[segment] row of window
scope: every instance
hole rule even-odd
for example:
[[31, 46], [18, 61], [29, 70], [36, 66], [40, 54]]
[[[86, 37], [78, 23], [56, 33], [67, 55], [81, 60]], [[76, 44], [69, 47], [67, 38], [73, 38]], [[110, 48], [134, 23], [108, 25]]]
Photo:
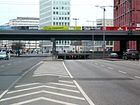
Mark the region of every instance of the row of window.
[[69, 26], [71, 24], [68, 22], [53, 22], [53, 25], [56, 26]]
[[54, 17], [53, 20], [70, 20], [70, 18], [68, 17]]
[[68, 7], [61, 6], [63, 7], [53, 7], [54, 11], [55, 9], [58, 10], [70, 10], [70, 7], [66, 6]]
[[63, 41], [56, 41], [56, 44], [66, 44], [64, 45], [68, 44], [71, 44], [71, 41], [67, 41], [65, 40]]
[[70, 15], [70, 12], [62, 12], [54, 11], [53, 14], [56, 15]]
[[70, 1], [63, 1], [57, 0], [59, 1], [54, 1], [53, 4], [58, 4], [61, 5], [59, 4], [66, 5], [70, 5]]

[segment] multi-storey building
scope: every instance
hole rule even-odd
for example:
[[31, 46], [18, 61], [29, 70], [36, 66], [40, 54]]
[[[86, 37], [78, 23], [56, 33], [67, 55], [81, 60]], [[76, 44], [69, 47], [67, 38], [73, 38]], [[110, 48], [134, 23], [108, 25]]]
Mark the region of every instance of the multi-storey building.
[[[139, 27], [140, 25], [140, 0], [114, 0], [114, 26], [119, 26], [134, 27]], [[136, 41], [129, 41], [128, 44], [128, 48], [135, 49], [140, 49], [137, 45], [138, 45]], [[119, 44], [120, 42], [119, 41], [115, 41], [115, 45], [114, 47], [117, 52], [120, 48], [120, 44]]]
[[69, 26], [70, 24], [70, 0], [40, 0], [40, 27], [47, 26]]
[[[16, 19], [12, 19], [8, 21], [10, 22], [6, 23], [6, 25], [0, 26], [0, 29], [3, 30], [38, 30], [39, 26], [39, 18], [33, 17], [17, 17]], [[20, 42], [24, 44], [25, 47], [23, 48], [32, 50], [35, 49], [40, 49], [39, 44], [41, 43], [38, 41], [20, 41]], [[10, 41], [5, 40], [1, 40], [0, 43], [0, 47], [2, 48], [6, 48], [10, 49], [12, 44], [15, 43], [19, 43], [19, 41], [8, 40]]]
[[39, 26], [39, 18], [33, 17], [18, 17], [15, 19], [11, 19], [8, 24], [9, 24], [9, 25], [12, 29], [25, 30], [38, 30]]
[[[70, 24], [70, 0], [40, 0], [40, 28], [44, 27], [45, 26], [69, 26]], [[63, 40], [61, 41], [57, 41], [56, 44], [56, 50], [60, 52], [65, 50], [66, 51], [70, 50], [71, 41], [67, 41]], [[44, 50], [48, 50], [51, 51], [52, 49], [52, 45], [51, 41], [48, 41], [43, 43], [47, 43], [42, 46], [46, 49]]]
[[[106, 26], [114, 26], [113, 21], [113, 19], [105, 19], [105, 25]], [[99, 26], [103, 26], [103, 22], [104, 20], [102, 19], [97, 19], [96, 21], [96, 25]]]

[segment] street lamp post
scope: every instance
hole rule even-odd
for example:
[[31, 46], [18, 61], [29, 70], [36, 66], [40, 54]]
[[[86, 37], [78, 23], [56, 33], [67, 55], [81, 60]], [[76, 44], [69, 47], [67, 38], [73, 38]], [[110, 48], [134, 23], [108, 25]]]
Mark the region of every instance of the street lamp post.
[[129, 4], [129, 30], [128, 34], [131, 35], [132, 33], [132, 0], [128, 0]]
[[92, 22], [93, 29], [92, 34], [92, 47], [93, 45], [92, 51], [93, 49], [92, 54], [92, 60], [94, 57], [94, 22], [95, 22], [97, 21], [93, 21], [87, 20], [87, 22]]
[[[75, 22], [75, 28], [77, 25], [77, 20], [78, 22], [79, 18], [73, 18], [73, 19]], [[76, 42], [79, 42], [77, 41], [73, 42], [75, 43], [75, 53], [77, 53], [76, 49], [78, 48], [76, 48], [77, 46]]]
[[105, 36], [106, 32], [105, 34], [106, 29], [105, 22], [105, 17], [106, 7], [114, 7], [112, 6], [100, 6], [96, 5], [95, 7], [101, 7], [99, 8], [103, 9], [103, 29], [104, 27], [103, 34], [103, 45], [102, 43], [103, 49], [103, 60], [105, 57], [105, 51], [106, 47], [105, 38], [106, 40]]
[[77, 20], [78, 22], [79, 18], [73, 18], [74, 21], [75, 19], [75, 26], [77, 26]]

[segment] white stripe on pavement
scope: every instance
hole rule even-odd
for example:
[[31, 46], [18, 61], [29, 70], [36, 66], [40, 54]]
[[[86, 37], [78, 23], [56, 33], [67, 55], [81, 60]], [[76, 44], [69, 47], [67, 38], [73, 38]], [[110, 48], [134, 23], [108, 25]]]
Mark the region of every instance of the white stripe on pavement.
[[0, 93], [0, 101], [1, 99], [9, 90], [10, 89], [18, 82], [21, 78], [29, 72], [35, 67], [41, 64], [42, 62], [42, 61], [38, 63], [32, 67], [27, 71], [23, 73], [20, 77], [13, 82], [1, 95]]
[[[73, 81], [82, 94], [90, 105], [95, 105], [93, 102], [83, 90], [77, 82], [78, 81], [74, 80]], [[74, 78], [73, 77], [65, 65], [64, 61], [63, 64], [63, 65], [68, 74], [69, 74], [70, 78]]]
[[140, 79], [140, 76], [134, 76], [135, 78]]
[[78, 105], [76, 104], [70, 103], [58, 100], [48, 98], [44, 97], [38, 97], [40, 98], [36, 98], [29, 100], [27, 100], [22, 102], [11, 104], [12, 105], [21, 105], [33, 102], [35, 101], [44, 100], [52, 102], [59, 104], [68, 105]]
[[19, 92], [31, 90], [41, 88], [47, 88], [59, 90], [67, 91], [71, 92], [80, 93], [79, 91], [68, 89], [64, 88], [60, 88], [51, 86], [42, 85], [42, 86], [33, 87], [24, 89], [17, 90], [8, 92], [7, 94], [10, 94]]
[[19, 85], [15, 86], [15, 88], [23, 87], [36, 85], [41, 84], [39, 83], [29, 83], [31, 84], [27, 84]]
[[7, 98], [4, 98], [0, 100], [0, 102], [1, 102], [5, 101], [19, 98], [28, 96], [33, 95], [44, 93], [49, 94], [51, 94], [64, 97], [73, 98], [73, 99], [86, 100], [82, 97], [80, 97], [69, 95], [63, 94], [54, 92], [43, 90], [39, 91], [26, 94], [24, 94], [20, 95]]
[[53, 74], [46, 73], [48, 74], [35, 74], [34, 77], [39, 76], [52, 76], [65, 77], [70, 77], [66, 75]]
[[118, 71], [121, 73], [126, 74], [128, 73], [120, 70]]
[[76, 86], [75, 85], [71, 85], [59, 83], [49, 83], [51, 84], [63, 86], [71, 87], [75, 88]]
[[74, 83], [71, 81], [67, 81], [59, 80], [59, 82], [72, 84]]
[[109, 69], [113, 70], [113, 68], [111, 67], [106, 67]]

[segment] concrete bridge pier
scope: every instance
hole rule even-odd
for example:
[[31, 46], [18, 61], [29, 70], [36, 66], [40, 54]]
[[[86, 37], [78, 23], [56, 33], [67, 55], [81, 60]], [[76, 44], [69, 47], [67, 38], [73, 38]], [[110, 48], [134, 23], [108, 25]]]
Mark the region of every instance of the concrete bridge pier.
[[56, 42], [55, 38], [51, 38], [52, 43], [53, 42], [52, 52], [52, 56], [55, 60], [57, 58], [56, 47]]
[[137, 50], [140, 51], [140, 40], [135, 41], [137, 42]]
[[130, 41], [126, 40], [120, 40], [120, 55], [122, 56], [124, 51], [125, 53], [127, 48], [128, 50], [128, 42]]

